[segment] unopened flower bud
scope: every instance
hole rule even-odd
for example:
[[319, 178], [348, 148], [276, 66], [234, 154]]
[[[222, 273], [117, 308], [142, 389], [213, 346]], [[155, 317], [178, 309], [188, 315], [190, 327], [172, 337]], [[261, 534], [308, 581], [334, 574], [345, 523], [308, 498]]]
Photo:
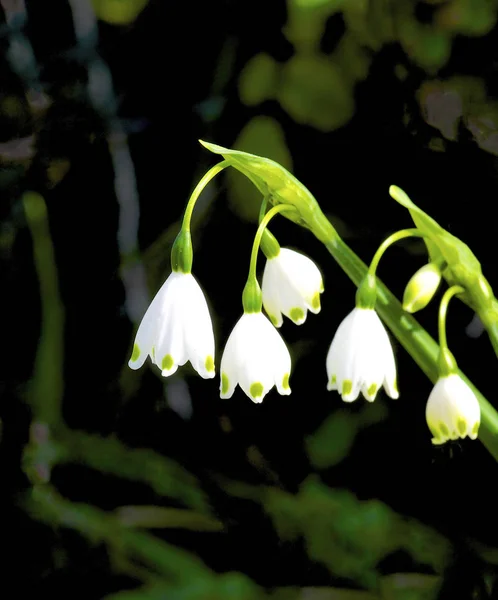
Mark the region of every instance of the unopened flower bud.
[[403, 309], [410, 313], [414, 313], [426, 307], [434, 296], [440, 283], [442, 276], [440, 267], [435, 263], [428, 263], [419, 269], [412, 277], [406, 286], [403, 298]]

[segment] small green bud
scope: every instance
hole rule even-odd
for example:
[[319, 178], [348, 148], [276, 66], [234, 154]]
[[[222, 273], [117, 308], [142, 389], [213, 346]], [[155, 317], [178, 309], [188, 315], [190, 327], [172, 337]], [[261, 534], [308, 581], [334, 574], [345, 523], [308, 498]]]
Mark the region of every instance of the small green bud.
[[250, 276], [248, 279], [243, 291], [242, 297], [242, 301], [244, 313], [256, 313], [261, 312], [262, 306], [262, 294], [260, 286], [256, 278]]
[[261, 242], [261, 248], [263, 252], [267, 259], [276, 258], [280, 253], [280, 246], [278, 242], [274, 236], [266, 228], [262, 235]]
[[442, 278], [442, 273], [440, 268], [435, 262], [430, 262], [419, 269], [410, 279], [405, 289], [403, 299], [403, 309], [410, 313], [414, 313], [426, 307], [434, 296], [438, 288]]
[[171, 261], [172, 271], [185, 273], [187, 274], [191, 272], [193, 257], [193, 251], [190, 231], [182, 228], [174, 241], [171, 253]]

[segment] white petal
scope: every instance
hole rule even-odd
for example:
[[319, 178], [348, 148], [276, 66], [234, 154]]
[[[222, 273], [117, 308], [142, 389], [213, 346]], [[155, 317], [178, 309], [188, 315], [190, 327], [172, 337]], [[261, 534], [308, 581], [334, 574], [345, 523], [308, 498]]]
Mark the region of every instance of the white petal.
[[320, 311], [319, 295], [323, 290], [323, 282], [320, 272], [314, 263], [307, 257], [290, 249], [282, 248], [278, 256], [267, 260], [265, 267], [262, 286], [263, 302], [264, 308], [278, 327], [282, 322], [281, 312], [298, 325], [303, 323], [306, 319], [308, 309], [315, 313]]
[[279, 256], [281, 259], [281, 268], [293, 286], [296, 293], [303, 298], [307, 308], [316, 314], [320, 311], [320, 307], [314, 301], [317, 294], [323, 293], [323, 281], [322, 276], [318, 268], [314, 262], [303, 254], [294, 251], [290, 249], [282, 248]]
[[281, 337], [265, 316], [261, 312], [242, 315], [229, 336], [221, 361], [221, 382], [220, 389], [222, 398], [227, 398], [231, 396], [237, 383], [254, 402], [261, 402], [270, 389], [276, 384], [280, 392], [286, 394], [291, 392], [287, 382], [290, 372], [290, 355]]
[[267, 313], [275, 327], [281, 327], [283, 322], [282, 313], [280, 309], [280, 296], [278, 287], [279, 282], [275, 275], [275, 271], [273, 267], [273, 263], [275, 259], [269, 259], [266, 263], [262, 280], [262, 291], [263, 305]]
[[202, 377], [214, 377], [214, 339], [210, 315], [204, 295], [198, 283], [191, 274], [173, 272], [160, 289], [150, 306], [137, 333], [136, 344], [140, 350], [138, 357], [134, 354], [135, 360], [129, 363], [132, 368], [137, 368], [142, 365], [147, 355], [151, 356], [153, 363], [159, 367], [163, 376], [171, 375], [189, 360]]
[[468, 436], [472, 439], [476, 439], [480, 421], [480, 408], [477, 398], [468, 385], [457, 374], [452, 374], [437, 381], [429, 397], [426, 408], [426, 417], [427, 423], [434, 437], [431, 441], [435, 444], [441, 444], [451, 439], [464, 438]]
[[214, 336], [211, 318], [205, 297], [198, 283], [192, 275], [186, 282], [184, 292], [185, 304], [187, 308], [183, 313], [183, 321], [184, 341], [187, 355], [194, 369], [204, 378], [211, 378], [215, 376], [214, 361]]
[[161, 322], [161, 317], [164, 311], [164, 304], [168, 302], [169, 290], [175, 278], [173, 272], [166, 280], [156, 294], [143, 317], [136, 334], [134, 345], [133, 355], [128, 364], [130, 368], [137, 369], [141, 367], [150, 353], [155, 341], [156, 332]]
[[356, 400], [361, 390], [364, 397], [369, 401], [373, 401], [380, 387], [384, 385], [387, 393], [392, 397], [397, 397], [396, 380], [396, 368], [391, 344], [387, 332], [375, 311], [370, 309], [364, 309], [356, 307], [341, 323], [334, 337], [328, 352], [326, 363], [329, 390], [338, 390], [344, 401], [349, 402]]

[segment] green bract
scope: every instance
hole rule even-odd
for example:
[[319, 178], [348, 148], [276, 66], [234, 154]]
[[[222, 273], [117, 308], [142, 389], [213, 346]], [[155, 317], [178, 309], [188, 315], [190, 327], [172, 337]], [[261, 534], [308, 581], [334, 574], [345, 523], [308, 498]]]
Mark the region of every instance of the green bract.
[[192, 268], [193, 254], [192, 244], [190, 231], [182, 228], [178, 234], [173, 244], [171, 254], [171, 261], [172, 271], [175, 272], [190, 273]]
[[286, 212], [285, 216], [299, 225], [309, 228], [321, 242], [330, 242], [331, 234], [337, 234], [325, 217], [316, 200], [308, 189], [283, 167], [270, 159], [240, 151], [229, 149], [200, 140], [200, 143], [213, 153], [222, 155], [228, 163], [249, 178], [262, 194], [272, 205], [285, 204], [294, 206], [298, 212]]

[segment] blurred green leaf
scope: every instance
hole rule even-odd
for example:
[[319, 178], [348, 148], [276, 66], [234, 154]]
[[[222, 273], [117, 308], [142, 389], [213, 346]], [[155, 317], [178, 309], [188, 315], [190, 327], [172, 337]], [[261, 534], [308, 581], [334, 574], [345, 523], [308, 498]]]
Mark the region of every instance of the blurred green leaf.
[[127, 479], [148, 484], [158, 494], [180, 500], [190, 507], [205, 513], [211, 512], [205, 495], [196, 478], [179, 464], [167, 457], [162, 456], [149, 449], [137, 449], [129, 448], [116, 438], [103, 438], [83, 432], [72, 430], [58, 433], [58, 444], [60, 452], [59, 463], [80, 463], [104, 473], [115, 475]]
[[382, 600], [435, 600], [438, 596], [440, 587], [442, 582], [442, 578], [438, 576], [418, 573], [397, 573], [382, 578], [380, 586]]
[[440, 27], [453, 32], [469, 36], [483, 36], [489, 33], [496, 24], [497, 14], [497, 2], [494, 0], [479, 1], [473, 0], [455, 0], [444, 4], [438, 11], [435, 16], [435, 21]]
[[324, 33], [328, 17], [340, 10], [347, 0], [287, 0], [287, 22], [283, 30], [287, 38], [293, 45], [297, 53], [308, 53], [318, 51], [320, 42]]
[[116, 517], [121, 524], [128, 527], [159, 528], [174, 528], [187, 529], [195, 531], [221, 531], [223, 528], [223, 523], [207, 515], [189, 510], [162, 507], [158, 506], [121, 506], [115, 510]]
[[324, 420], [320, 427], [306, 440], [306, 448], [311, 462], [315, 468], [320, 469], [331, 467], [339, 463], [349, 454], [357, 434], [362, 427], [370, 425], [383, 419], [387, 416], [387, 410], [384, 403], [378, 402], [366, 405], [359, 414], [354, 414], [343, 408], [336, 411]]
[[[255, 154], [262, 154], [282, 165], [289, 170], [292, 170], [292, 160], [291, 155], [287, 147], [283, 131], [279, 123], [274, 119], [264, 116], [259, 116], [250, 120], [241, 131], [234, 145], [235, 149]], [[242, 219], [252, 222], [257, 222], [262, 199], [261, 193], [247, 177], [243, 176], [234, 169], [227, 170], [228, 198], [231, 209]]]
[[248, 106], [253, 106], [273, 97], [277, 83], [278, 73], [280, 67], [272, 57], [265, 53], [260, 53], [250, 59], [244, 67], [240, 75], [239, 82], [239, 95], [242, 102]]
[[73, 503], [59, 495], [50, 485], [34, 487], [25, 500], [24, 507], [36, 518], [52, 526], [74, 529], [93, 543], [105, 543], [113, 552], [135, 562], [137, 566], [146, 565], [154, 572], [162, 575], [170, 581], [185, 584], [195, 581], [200, 585], [206, 585], [215, 577], [199, 558], [178, 547], [166, 543], [145, 532], [123, 527], [115, 517], [95, 507], [81, 503]]
[[408, 56], [417, 64], [421, 67], [430, 72], [436, 72], [447, 63], [451, 54], [452, 46], [452, 37], [449, 32], [436, 29], [433, 25], [429, 25], [418, 22], [414, 15], [407, 11], [401, 15], [398, 21], [398, 34], [400, 42]]
[[342, 71], [331, 59], [319, 54], [311, 55], [296, 54], [284, 65], [281, 83], [278, 89], [277, 98], [283, 108], [297, 123], [311, 126], [322, 131], [332, 131], [346, 124], [353, 116], [355, 107], [352, 87]]
[[142, 11], [148, 3], [148, 0], [92, 0], [93, 8], [98, 19], [102, 20], [114, 25], [127, 25], [134, 21]]
[[226, 574], [222, 574], [213, 579], [198, 581], [194, 580], [178, 585], [172, 586], [162, 582], [145, 586], [136, 590], [119, 592], [105, 597], [105, 600], [261, 600], [267, 597], [263, 590], [241, 573], [232, 572]]
[[303, 536], [310, 558], [326, 566], [333, 575], [350, 579], [370, 588], [379, 587], [378, 563], [387, 556], [397, 550], [404, 549], [418, 562], [429, 565], [437, 571], [441, 571], [447, 564], [450, 546], [443, 537], [415, 521], [404, 519], [378, 500], [360, 501], [351, 493], [344, 490], [330, 489], [314, 478], [307, 478], [296, 496], [276, 490], [268, 490], [264, 502], [265, 508], [272, 518], [276, 529], [282, 539], [291, 541]]
[[357, 418], [352, 414], [346, 411], [337, 411], [327, 418], [313, 435], [308, 437], [306, 441], [307, 452], [311, 462], [315, 468], [322, 469], [336, 465], [346, 457], [350, 450], [354, 442], [359, 426]]

